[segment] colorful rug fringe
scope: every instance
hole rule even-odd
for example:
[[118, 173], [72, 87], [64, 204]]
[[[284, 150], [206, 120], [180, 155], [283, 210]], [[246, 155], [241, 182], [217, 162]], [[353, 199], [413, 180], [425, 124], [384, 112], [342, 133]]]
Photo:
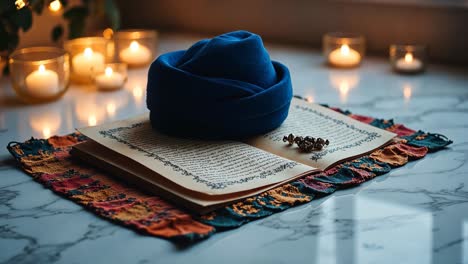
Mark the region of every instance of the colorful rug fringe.
[[332, 193], [340, 189], [352, 187], [388, 172], [393, 168], [405, 165], [407, 162], [422, 158], [429, 152], [440, 150], [453, 142], [442, 135], [415, 131], [392, 121], [351, 114], [350, 112], [332, 108], [359, 121], [399, 134], [397, 142], [375, 151], [369, 155], [338, 165], [324, 172], [311, 175], [245, 200], [225, 207], [203, 216], [195, 216], [185, 212], [156, 196], [141, 192], [101, 171], [94, 169], [72, 158], [69, 153], [71, 146], [88, 139], [77, 133], [64, 136], [54, 136], [48, 139], [31, 139], [23, 143], [11, 142], [7, 148], [21, 166], [23, 170], [43, 185], [57, 193], [64, 196], [89, 209], [98, 215], [147, 234], [164, 238], [174, 241], [193, 242], [205, 238], [218, 231], [234, 228], [249, 222]]

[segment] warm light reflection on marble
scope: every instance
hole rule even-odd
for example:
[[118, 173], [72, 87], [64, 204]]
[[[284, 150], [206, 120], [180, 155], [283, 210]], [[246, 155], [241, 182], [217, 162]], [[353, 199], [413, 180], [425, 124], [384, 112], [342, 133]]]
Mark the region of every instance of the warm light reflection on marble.
[[75, 106], [74, 111], [77, 118], [81, 124], [85, 124], [89, 126], [95, 126], [100, 121], [104, 121], [106, 114], [106, 104], [99, 104], [94, 101], [96, 100], [85, 100], [87, 101], [78, 102]]
[[146, 80], [145, 80], [138, 78], [129, 78], [127, 87], [125, 88], [132, 93], [133, 99], [135, 105], [137, 109], [142, 109], [145, 105], [145, 98]]
[[31, 112], [29, 116], [29, 122], [32, 129], [39, 135], [44, 138], [48, 138], [57, 133], [60, 127], [62, 122], [60, 113], [52, 110], [46, 111], [37, 111]]
[[405, 84], [403, 87], [403, 95], [405, 103], [409, 103], [410, 99], [411, 101], [412, 93], [412, 86], [409, 84]]
[[360, 79], [358, 73], [355, 71], [348, 71], [344, 72], [332, 72], [329, 74], [329, 78], [332, 86], [338, 90], [340, 98], [341, 103], [346, 103], [348, 99], [350, 93], [352, 89], [354, 89], [359, 83]]
[[124, 108], [126, 108], [130, 99], [130, 96], [127, 91], [120, 91], [122, 92], [104, 93], [100, 94], [101, 96], [97, 98], [98, 101], [103, 103], [105, 105], [106, 109], [107, 116], [112, 119], [113, 118], [117, 115], [118, 111]]
[[74, 107], [74, 110], [76, 117], [82, 126], [83, 125], [94, 126], [103, 122], [110, 121], [118, 117], [119, 110], [126, 108], [128, 104], [130, 95], [127, 91], [121, 90], [122, 91], [104, 92], [96, 92], [91, 95], [89, 95], [88, 100], [77, 101]]
[[95, 115], [93, 114], [91, 114], [88, 118], [88, 125], [91, 126], [95, 126], [97, 123], [97, 119]]
[[106, 104], [106, 109], [107, 113], [109, 116], [110, 117], [114, 117], [116, 110], [116, 106], [114, 102], [110, 102]]

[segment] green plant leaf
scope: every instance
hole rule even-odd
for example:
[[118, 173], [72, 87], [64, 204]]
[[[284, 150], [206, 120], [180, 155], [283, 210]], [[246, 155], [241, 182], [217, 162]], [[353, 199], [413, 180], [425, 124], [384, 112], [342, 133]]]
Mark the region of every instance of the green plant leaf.
[[87, 7], [81, 6], [77, 6], [79, 7], [74, 7], [66, 11], [63, 15], [64, 18], [69, 21], [69, 33], [68, 38], [71, 39], [83, 36], [85, 28], [85, 20], [89, 13], [89, 11]]
[[89, 2], [88, 5], [92, 11], [91, 12], [93, 16], [96, 16], [105, 17], [105, 7], [106, 9], [105, 1], [107, 0], [95, 0]]
[[0, 51], [3, 51], [8, 50], [9, 36], [3, 24], [0, 24]]
[[8, 48], [6, 48], [10, 51], [13, 51], [18, 46], [19, 42], [19, 37], [17, 32], [13, 32], [15, 33], [10, 33], [7, 38], [8, 40]]
[[88, 8], [84, 6], [78, 6], [68, 9], [63, 15], [63, 17], [68, 20], [79, 19], [84, 19], [87, 15], [88, 17], [89, 12]]
[[68, 5], [68, 0], [60, 0], [61, 3], [64, 8], [66, 8]]
[[114, 1], [115, 0], [105, 0], [105, 11], [110, 23], [113, 30], [116, 30], [120, 28], [120, 13], [118, 8]]
[[51, 33], [51, 37], [54, 42], [57, 42], [62, 36], [64, 32], [62, 25], [58, 24], [60, 25], [57, 25], [53, 28]]
[[7, 63], [4, 68], [3, 70], [3, 74], [4, 76], [9, 75], [9, 71], [10, 73], [9, 68], [9, 64]]
[[2, 14], [16, 9], [15, 5], [15, 1], [11, 0], [1, 0], [0, 3], [0, 14]]
[[15, 25], [20, 28], [25, 32], [29, 30], [31, 28], [32, 24], [32, 11], [28, 8], [23, 8], [19, 10], [18, 10], [10, 15], [10, 18], [14, 25]]
[[85, 20], [83, 19], [73, 19], [75, 20], [71, 20], [69, 24], [69, 34], [68, 38], [71, 39], [81, 37], [84, 35], [85, 24]]

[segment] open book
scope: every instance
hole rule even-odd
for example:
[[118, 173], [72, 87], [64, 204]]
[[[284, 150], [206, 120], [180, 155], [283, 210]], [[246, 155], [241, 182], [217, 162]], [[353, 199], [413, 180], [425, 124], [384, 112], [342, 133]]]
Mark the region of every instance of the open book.
[[[264, 135], [241, 142], [237, 141], [207, 141], [172, 137], [159, 133], [152, 129], [147, 114], [124, 120], [98, 126], [79, 129], [80, 132], [90, 138], [87, 142], [74, 146], [72, 154], [125, 180], [140, 186], [188, 209], [200, 213], [208, 212], [226, 204], [260, 193], [295, 179], [319, 170], [324, 170], [340, 162], [366, 154], [388, 143], [394, 138], [395, 134], [360, 122], [322, 106], [297, 99], [293, 99], [288, 117], [281, 127]], [[283, 136], [290, 134], [327, 138], [331, 143], [322, 150], [305, 153], [298, 150], [297, 146], [290, 146], [282, 141]]]

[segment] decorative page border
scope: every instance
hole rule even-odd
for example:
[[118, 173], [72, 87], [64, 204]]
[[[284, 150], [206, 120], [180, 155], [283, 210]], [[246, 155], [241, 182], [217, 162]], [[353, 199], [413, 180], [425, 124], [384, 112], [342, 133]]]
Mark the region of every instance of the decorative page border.
[[287, 169], [293, 168], [299, 164], [293, 161], [288, 162], [270, 170], [261, 172], [257, 175], [250, 176], [239, 180], [234, 180], [223, 183], [214, 183], [210, 181], [204, 179], [199, 176], [195, 175], [166, 159], [154, 153], [149, 152], [127, 141], [121, 137], [119, 137], [116, 134], [125, 130], [137, 128], [143, 126], [146, 122], [139, 122], [141, 123], [136, 123], [129, 126], [119, 127], [106, 130], [102, 130], [98, 132], [104, 137], [112, 139], [124, 144], [130, 148], [139, 152], [144, 153], [145, 156], [153, 158], [161, 162], [165, 166], [169, 166], [176, 172], [180, 173], [185, 176], [189, 176], [198, 183], [204, 184], [211, 189], [224, 189], [232, 185], [245, 183], [257, 179], [263, 179], [267, 177], [281, 172]]

